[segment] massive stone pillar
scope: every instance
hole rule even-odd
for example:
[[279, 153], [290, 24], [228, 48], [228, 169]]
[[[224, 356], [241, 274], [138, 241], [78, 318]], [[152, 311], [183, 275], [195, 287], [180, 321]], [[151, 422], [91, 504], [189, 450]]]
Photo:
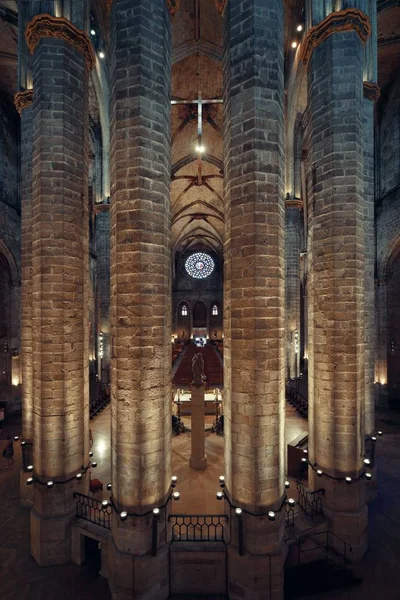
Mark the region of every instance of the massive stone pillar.
[[[74, 489], [85, 490], [84, 483], [79, 483], [74, 477], [88, 461], [89, 444], [88, 439], [88, 224], [87, 201], [88, 147], [88, 75], [94, 61], [89, 39], [82, 29], [85, 25], [79, 6], [83, 9], [85, 3], [78, 1], [75, 5], [76, 25], [63, 18], [39, 15], [30, 22], [26, 31], [27, 43], [33, 55], [32, 154], [32, 276], [33, 428], [34, 504], [31, 514], [31, 552], [40, 565], [62, 564], [70, 559], [70, 526], [75, 516]], [[55, 483], [52, 487], [46, 485], [49, 479]]]
[[242, 507], [243, 541], [243, 556], [239, 556], [240, 530], [238, 519], [232, 511], [233, 533], [229, 547], [229, 598], [280, 599], [282, 592], [282, 563], [283, 513], [277, 513], [275, 523], [267, 520], [266, 511], [279, 508], [284, 492], [284, 366], [285, 362], [284, 277], [283, 118], [283, 5], [281, 0], [229, 0], [225, 9], [224, 94], [225, 231], [224, 362], [225, 467], [226, 489], [234, 506]]
[[299, 377], [300, 369], [300, 253], [302, 218], [302, 201], [295, 199], [287, 199], [285, 203], [285, 285], [286, 311], [286, 376], [290, 379], [295, 379]]
[[151, 554], [152, 509], [163, 505], [169, 491], [171, 452], [171, 298], [170, 215], [169, 187], [170, 183], [170, 18], [165, 0], [114, 0], [111, 15], [112, 60], [111, 73], [111, 346], [112, 473], [113, 500], [119, 510], [126, 510], [131, 516], [122, 523], [117, 517], [113, 523], [110, 562], [110, 583], [114, 599], [163, 599], [168, 597], [168, 550], [162, 509], [159, 529], [157, 557]]
[[364, 66], [364, 90], [363, 113], [364, 139], [364, 184], [365, 248], [364, 312], [365, 342], [365, 434], [372, 435], [375, 424], [375, 392], [374, 388], [376, 347], [377, 343], [376, 337], [375, 284], [375, 177], [374, 152], [375, 154], [374, 125], [374, 103], [379, 99], [379, 87], [377, 83], [377, 9], [375, 0], [367, 0], [368, 15], [370, 20], [371, 32], [366, 44]]
[[104, 383], [109, 383], [110, 379], [110, 204], [104, 203], [95, 205], [94, 210], [96, 217], [95, 223], [96, 233], [95, 232], [96, 255], [97, 259], [96, 264], [96, 298], [95, 300], [97, 312], [97, 357], [99, 364], [99, 378]]
[[[308, 64], [308, 89], [311, 124], [310, 148], [313, 167], [312, 195], [310, 203], [309, 304], [309, 457], [312, 464], [331, 477], [323, 477], [325, 492], [325, 512], [330, 519], [333, 533], [351, 544], [354, 559], [365, 553], [367, 534], [367, 508], [365, 502], [365, 484], [363, 479], [357, 480], [363, 469], [364, 448], [365, 352], [364, 310], [365, 304], [365, 236], [363, 98], [363, 75], [364, 43], [369, 33], [369, 19], [359, 10], [349, 9], [333, 13], [309, 31], [303, 47], [303, 58]], [[350, 485], [344, 481], [347, 476], [354, 480]], [[311, 482], [315, 473], [310, 470]]]

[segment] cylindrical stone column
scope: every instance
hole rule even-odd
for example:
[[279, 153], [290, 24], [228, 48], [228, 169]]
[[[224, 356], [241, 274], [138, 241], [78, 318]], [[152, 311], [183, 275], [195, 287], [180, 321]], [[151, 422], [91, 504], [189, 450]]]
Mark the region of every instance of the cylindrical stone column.
[[160, 518], [157, 557], [151, 557], [152, 508], [162, 506], [169, 492], [171, 455], [171, 284], [170, 217], [170, 17], [165, 0], [114, 0], [111, 15], [111, 246], [111, 398], [112, 472], [113, 500], [117, 507], [142, 516], [130, 516], [125, 523], [116, 518], [112, 527], [112, 552], [114, 556], [110, 573], [110, 583], [113, 596], [119, 598], [168, 598], [168, 549], [164, 527], [165, 519]]
[[31, 504], [33, 497], [33, 490], [26, 485], [26, 466], [32, 463], [33, 417], [33, 388], [32, 383], [33, 371], [32, 364], [33, 360], [32, 345], [32, 104], [33, 90], [27, 90], [16, 93], [15, 104], [21, 116], [21, 182], [20, 186], [21, 200], [21, 364], [22, 386], [22, 438], [27, 444], [24, 448], [24, 458], [22, 462], [20, 476], [20, 495], [22, 505]]
[[264, 516], [251, 516], [250, 511], [255, 514], [279, 507], [283, 495], [284, 471], [284, 416], [285, 338], [283, 151], [283, 5], [281, 0], [230, 0], [225, 7], [224, 88], [225, 243], [224, 302], [224, 416], [226, 489], [234, 505], [244, 508], [243, 517], [245, 556], [238, 555], [238, 535], [234, 528], [229, 547], [229, 598], [280, 599], [282, 592], [282, 557], [280, 552], [283, 527], [282, 513], [278, 513], [274, 524]]
[[300, 366], [300, 250], [302, 218], [302, 201], [287, 199], [285, 203], [285, 275], [286, 319], [286, 373], [288, 378], [292, 380], [299, 378]]
[[[96, 231], [95, 235], [96, 253], [96, 296], [97, 318], [97, 357], [99, 364], [100, 380], [104, 383], [109, 383], [110, 379], [110, 204], [104, 203], [95, 205], [94, 210], [96, 215], [95, 225]], [[100, 342], [100, 333], [101, 335], [101, 345]]]
[[311, 162], [314, 166], [313, 177], [313, 197], [310, 203], [309, 302], [309, 461], [334, 479], [324, 478], [325, 498], [325, 512], [331, 520], [332, 531], [352, 545], [354, 557], [363, 555], [366, 548], [367, 509], [365, 502], [365, 484], [363, 480], [347, 484], [344, 477], [358, 478], [363, 466], [364, 441], [365, 361], [364, 299], [365, 287], [365, 238], [363, 96], [363, 75], [364, 43], [369, 33], [368, 18], [359, 11], [354, 10], [333, 13], [314, 29], [314, 35], [305, 40], [303, 55], [308, 63], [308, 92], [311, 121]]
[[88, 171], [88, 77], [93, 58], [89, 38], [70, 22], [47, 15], [38, 15], [28, 25], [26, 39], [33, 56], [33, 82], [34, 90], [32, 110], [33, 164], [32, 173], [32, 291], [33, 411], [33, 456], [34, 478], [44, 484], [50, 480], [56, 482], [52, 488], [34, 483], [34, 506], [31, 512], [31, 553], [41, 565], [61, 564], [70, 560], [71, 526], [76, 511], [73, 490], [85, 491], [85, 486], [73, 478], [87, 463], [89, 450], [88, 431], [89, 410], [88, 401], [88, 215], [87, 207]]

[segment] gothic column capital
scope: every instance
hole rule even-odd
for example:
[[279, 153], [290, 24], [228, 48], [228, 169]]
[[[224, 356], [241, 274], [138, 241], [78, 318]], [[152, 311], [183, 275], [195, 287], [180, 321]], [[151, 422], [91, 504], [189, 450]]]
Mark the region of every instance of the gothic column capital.
[[109, 212], [110, 208], [110, 204], [100, 203], [99, 204], [95, 204], [93, 207], [93, 211], [96, 215], [100, 213], [107, 212]]
[[296, 208], [300, 210], [304, 209], [303, 208], [303, 200], [302, 200], [298, 198], [286, 198], [285, 201], [285, 209], [290, 208]]
[[21, 115], [23, 109], [26, 108], [32, 104], [33, 98], [33, 91], [34, 90], [30, 89], [28, 90], [17, 92], [14, 96], [14, 104], [19, 114]]
[[88, 35], [83, 31], [78, 29], [68, 20], [62, 17], [54, 17], [48, 14], [39, 14], [34, 17], [27, 26], [25, 33], [26, 43], [32, 55], [39, 41], [43, 37], [54, 37], [62, 39], [68, 42], [84, 55], [89, 71], [95, 66], [95, 55]]
[[360, 10], [353, 8], [348, 8], [341, 11], [333, 12], [322, 21], [308, 31], [302, 46], [301, 59], [306, 65], [310, 60], [313, 50], [332, 34], [345, 31], [355, 31], [358, 35], [364, 44], [371, 32], [371, 27], [369, 17]]
[[364, 98], [369, 100], [373, 102], [377, 102], [380, 96], [380, 88], [379, 84], [372, 82], [363, 82], [363, 92]]

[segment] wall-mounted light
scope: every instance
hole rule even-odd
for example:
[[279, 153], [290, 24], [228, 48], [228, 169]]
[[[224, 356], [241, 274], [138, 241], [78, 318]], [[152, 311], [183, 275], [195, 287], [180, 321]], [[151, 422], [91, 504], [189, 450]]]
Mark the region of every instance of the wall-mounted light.
[[99, 57], [100, 59], [104, 59], [105, 57], [105, 55], [103, 51], [100, 51], [99, 53]]
[[93, 29], [91, 29], [90, 32], [91, 35], [94, 36], [96, 35], [96, 31]]
[[298, 45], [297, 41], [293, 41], [291, 44], [291, 47], [294, 49], [296, 49]]
[[301, 24], [299, 24], [296, 29], [298, 33], [299, 32], [302, 32], [303, 30], [303, 25]]

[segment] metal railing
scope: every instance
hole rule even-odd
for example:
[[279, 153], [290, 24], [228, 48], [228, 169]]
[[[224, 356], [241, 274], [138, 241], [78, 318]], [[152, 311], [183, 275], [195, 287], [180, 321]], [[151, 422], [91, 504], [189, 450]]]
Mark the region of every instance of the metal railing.
[[[301, 556], [307, 552], [315, 552], [321, 549], [324, 553], [326, 563], [330, 562], [346, 570], [348, 555], [352, 551], [352, 547], [343, 540], [331, 532], [329, 531], [324, 531], [298, 537], [298, 564], [301, 564]], [[315, 544], [315, 546], [308, 548], [301, 547], [307, 540], [312, 540]], [[318, 544], [316, 539], [322, 539], [322, 543]]]
[[296, 484], [298, 496], [297, 502], [307, 516], [313, 518], [318, 515], [323, 515], [323, 509], [322, 498], [325, 492], [323, 488], [310, 492], [305, 490], [299, 480]]
[[224, 524], [228, 519], [226, 515], [174, 515], [169, 516], [169, 521], [172, 525], [172, 541], [191, 542], [225, 542], [225, 533]]
[[109, 404], [110, 400], [110, 396], [106, 390], [106, 386], [99, 386], [99, 392], [97, 397], [90, 401], [89, 409], [90, 419], [91, 419], [99, 412]]
[[75, 492], [73, 497], [77, 499], [77, 510], [76, 514], [77, 518], [83, 519], [107, 529], [111, 529], [111, 521], [112, 507], [108, 504], [107, 506], [103, 506], [101, 501], [85, 495]]

